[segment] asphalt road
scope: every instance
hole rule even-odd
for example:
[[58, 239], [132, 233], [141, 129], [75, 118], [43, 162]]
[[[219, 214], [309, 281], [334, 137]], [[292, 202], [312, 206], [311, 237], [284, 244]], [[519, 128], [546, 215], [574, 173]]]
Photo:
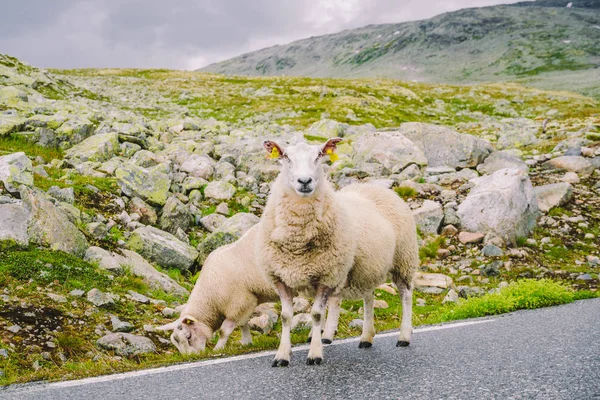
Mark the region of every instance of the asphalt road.
[[317, 366], [305, 366], [306, 346], [295, 348], [290, 368], [271, 368], [272, 352], [212, 361], [186, 364], [140, 372], [108, 376], [79, 381], [15, 386], [0, 391], [0, 398], [20, 400], [119, 399], [270, 399], [337, 398], [344, 399], [391, 398], [412, 399], [600, 399], [600, 298], [557, 307], [515, 313], [487, 320], [479, 320], [451, 325], [417, 330], [410, 348], [395, 348], [396, 334], [380, 335], [371, 349], [358, 349], [357, 339], [341, 341], [326, 347], [324, 364]]

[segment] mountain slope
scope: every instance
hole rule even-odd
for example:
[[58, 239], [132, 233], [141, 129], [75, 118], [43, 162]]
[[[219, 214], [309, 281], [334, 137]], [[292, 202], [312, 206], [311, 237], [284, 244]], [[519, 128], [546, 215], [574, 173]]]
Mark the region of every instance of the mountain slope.
[[466, 9], [440, 15], [431, 19], [397, 24], [372, 25], [339, 33], [306, 39], [249, 53], [232, 59], [205, 67], [202, 71], [241, 75], [287, 75], [325, 77], [388, 77], [428, 82], [469, 83], [488, 81], [521, 80], [532, 85], [554, 89], [572, 89], [596, 97], [600, 94], [600, 0], [575, 2], [572, 8], [554, 6], [567, 3], [550, 0], [539, 2], [518, 4], [523, 6], [500, 6]]

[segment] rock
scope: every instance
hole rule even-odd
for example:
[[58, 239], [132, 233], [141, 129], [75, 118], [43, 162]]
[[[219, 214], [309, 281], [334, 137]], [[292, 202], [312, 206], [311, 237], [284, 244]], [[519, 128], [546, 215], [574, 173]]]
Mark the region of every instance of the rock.
[[579, 275], [576, 279], [576, 280], [583, 281], [589, 281], [593, 279], [591, 275], [587, 273], [586, 273]]
[[182, 163], [180, 167], [181, 171], [185, 172], [194, 177], [203, 179], [208, 180], [213, 176], [214, 172], [214, 167], [215, 163], [210, 157], [193, 154]]
[[444, 213], [441, 204], [430, 200], [425, 200], [421, 207], [413, 211], [413, 215], [416, 223], [421, 232], [428, 234], [436, 234], [438, 231], [444, 217]]
[[119, 148], [118, 134], [114, 132], [105, 133], [97, 134], [86, 139], [71, 148], [65, 152], [65, 157], [71, 159], [78, 159], [81, 161], [96, 161], [103, 162], [115, 156]]
[[442, 228], [441, 235], [444, 236], [449, 237], [453, 237], [457, 235], [458, 234], [458, 230], [455, 226], [451, 225], [447, 225]]
[[493, 232], [507, 241], [515, 244], [518, 237], [527, 237], [536, 225], [539, 213], [536, 197], [530, 180], [525, 172], [513, 169], [503, 169], [492, 174], [471, 180], [474, 186], [466, 198], [458, 207], [458, 213], [463, 229], [475, 232]]
[[477, 166], [477, 171], [481, 174], [492, 174], [498, 170], [506, 168], [517, 169], [527, 173], [530, 170], [526, 163], [509, 151], [499, 151], [491, 153], [485, 160], [484, 163]]
[[397, 291], [392, 285], [388, 283], [384, 283], [376, 288], [377, 289], [382, 290], [392, 295], [397, 295]]
[[374, 301], [374, 308], [377, 309], [385, 309], [389, 308], [389, 307], [388, 303], [385, 300], [377, 299], [375, 300]]
[[219, 214], [213, 213], [201, 218], [200, 225], [205, 229], [210, 232], [216, 231], [227, 218], [224, 216]]
[[483, 161], [493, 150], [490, 143], [473, 135], [458, 133], [449, 128], [437, 125], [415, 122], [402, 123], [400, 129], [400, 133], [413, 142], [418, 148], [422, 150], [427, 160], [429, 167], [437, 167], [446, 166], [462, 168], [473, 168]]
[[73, 289], [73, 290], [69, 292], [69, 295], [73, 297], [82, 297], [85, 293], [86, 292], [80, 289]]
[[227, 219], [219, 226], [218, 230], [219, 232], [230, 233], [239, 238], [240, 237], [249, 230], [249, 229], [260, 221], [259, 217], [253, 214], [249, 213], [238, 213], [233, 216]]
[[271, 303], [264, 303], [257, 306], [254, 311], [254, 314], [258, 316], [265, 314], [270, 318], [273, 323], [273, 324], [277, 323], [279, 317], [279, 313], [277, 311], [276, 307], [276, 303], [269, 302]]
[[66, 142], [71, 144], [75, 144], [80, 142], [93, 134], [94, 130], [94, 126], [91, 121], [83, 117], [75, 116], [62, 124], [61, 126], [54, 130], [54, 137], [51, 141], [56, 144], [60, 144], [62, 142]]
[[21, 130], [25, 122], [23, 118], [16, 116], [4, 115], [0, 114], [0, 137], [5, 136], [14, 132], [17, 132]]
[[354, 319], [347, 325], [351, 328], [357, 328], [362, 329], [364, 323], [362, 319]]
[[378, 163], [388, 170], [395, 173], [400, 171], [412, 164], [423, 166], [427, 165], [427, 160], [422, 150], [417, 147], [414, 143], [399, 132], [370, 132], [358, 138], [354, 143], [354, 158], [356, 162], [373, 163]]
[[310, 314], [306, 313], [300, 313], [295, 315], [294, 314], [291, 325], [291, 330], [294, 331], [299, 331], [311, 328], [312, 326], [312, 318]]
[[453, 289], [450, 289], [444, 299], [443, 298], [442, 304], [449, 303], [457, 303], [459, 298], [459, 294]]
[[17, 333], [22, 329], [21, 326], [17, 325], [13, 325], [5, 329], [12, 333], [16, 334]]
[[20, 193], [25, 209], [30, 216], [28, 227], [28, 232], [31, 242], [44, 246], [49, 247], [54, 250], [61, 250], [79, 257], [83, 257], [89, 245], [84, 235], [70, 221], [67, 216], [60, 211], [46, 196], [45, 194], [37, 189], [31, 189], [22, 185]]
[[148, 204], [138, 197], [133, 197], [128, 205], [128, 209], [130, 213], [134, 213], [140, 215], [140, 222], [147, 225], [156, 225], [158, 218], [156, 212], [153, 207]]
[[223, 202], [216, 207], [216, 208], [215, 212], [222, 215], [228, 216], [230, 213], [229, 207], [228, 207], [227, 203]]
[[492, 244], [487, 244], [489, 245], [484, 246], [482, 250], [482, 254], [487, 257], [498, 257], [503, 255], [504, 254], [501, 248]]
[[248, 322], [248, 324], [251, 330], [258, 331], [264, 334], [270, 333], [273, 328], [273, 322], [270, 317], [266, 313], [256, 317], [251, 318]]
[[174, 309], [169, 307], [165, 307], [162, 311], [162, 315], [167, 318], [171, 318], [176, 317], [179, 313], [178, 311]]
[[162, 231], [154, 227], [146, 226], [135, 230], [131, 235], [128, 244], [129, 248], [143, 256], [145, 258], [163, 267], [171, 267], [183, 270], [187, 270], [193, 265], [195, 260], [198, 256], [198, 252], [192, 247], [183, 242], [170, 233]]
[[446, 275], [438, 273], [428, 273], [416, 272], [414, 280], [414, 285], [417, 287], [436, 287], [444, 289], [451, 287], [453, 284], [452, 278]]
[[51, 293], [47, 293], [47, 296], [53, 301], [59, 303], [66, 303], [67, 301], [66, 297], [58, 294]]
[[478, 297], [484, 295], [485, 291], [481, 288], [476, 286], [458, 286], [457, 289], [458, 293], [461, 298]]
[[135, 335], [127, 333], [110, 333], [98, 339], [97, 344], [99, 348], [112, 351], [121, 356], [130, 356], [156, 352], [156, 347], [152, 341], [147, 337]]
[[307, 133], [312, 136], [316, 136], [322, 138], [327, 138], [344, 137], [345, 129], [344, 125], [336, 121], [328, 119], [321, 119], [311, 125], [308, 129]]
[[111, 316], [111, 320], [112, 330], [114, 332], [130, 332], [134, 330], [135, 328], [131, 323], [124, 321], [120, 320], [119, 318], [115, 316]]
[[70, 204], [74, 204], [75, 198], [74, 191], [72, 187], [66, 188], [61, 188], [57, 186], [53, 186], [48, 189], [47, 193], [54, 198], [62, 202]]
[[497, 260], [488, 264], [482, 265], [480, 268], [482, 274], [486, 276], [498, 276], [500, 273], [500, 268], [503, 267], [503, 261], [499, 260]]
[[167, 195], [171, 185], [171, 180], [168, 175], [162, 171], [161, 165], [150, 168], [145, 168], [139, 167], [131, 163], [125, 163], [115, 171], [117, 182], [122, 192], [129, 197], [138, 197], [147, 202], [153, 205], [163, 206], [166, 203]]
[[310, 302], [306, 299], [302, 297], [294, 297], [293, 300], [293, 311], [295, 314], [298, 313], [309, 313], [311, 309], [311, 306]]
[[11, 204], [12, 203], [0, 204], [0, 241], [14, 241], [17, 245], [26, 246], [29, 244], [28, 223], [29, 219], [29, 214], [23, 206], [22, 202]]
[[570, 201], [573, 196], [572, 185], [566, 182], [559, 183], [551, 184], [535, 187], [534, 188], [534, 192], [537, 198], [539, 210], [546, 213], [555, 207], [563, 205]]
[[483, 233], [475, 232], [468, 232], [464, 231], [459, 233], [459, 241], [464, 244], [474, 244], [481, 243], [483, 240], [485, 236]]
[[109, 293], [105, 293], [95, 288], [87, 292], [87, 300], [96, 306], [99, 307], [109, 308], [115, 306], [114, 300], [114, 296]]
[[110, 252], [97, 246], [93, 246], [88, 248], [83, 259], [89, 262], [97, 263], [100, 268], [105, 269], [115, 274], [120, 275], [123, 271], [123, 267], [112, 256]]
[[217, 181], [213, 181], [208, 184], [204, 190], [204, 195], [206, 198], [218, 200], [228, 200], [232, 198], [236, 192], [236, 188], [231, 184], [227, 182]]
[[131, 300], [135, 301], [142, 304], [146, 304], [150, 303], [150, 299], [148, 297], [141, 294], [137, 292], [130, 290], [127, 292]]
[[88, 234], [90, 236], [98, 240], [102, 240], [103, 239], [107, 236], [108, 232], [108, 228], [107, 227], [104, 223], [98, 222], [93, 222], [91, 223], [90, 223], [85, 226], [85, 230]]
[[426, 302], [425, 300], [421, 298], [417, 298], [416, 301], [416, 306], [418, 307], [422, 307], [426, 306]]
[[160, 221], [160, 228], [165, 231], [174, 234], [180, 229], [185, 232], [190, 227], [192, 220], [192, 215], [188, 208], [175, 196], [171, 196], [167, 201], [163, 209]]
[[557, 169], [555, 170], [574, 172], [581, 176], [588, 176], [592, 174], [594, 170], [593, 164], [585, 158], [581, 156], [562, 156], [549, 160], [542, 164], [542, 169]]
[[14, 194], [18, 193], [20, 185], [33, 186], [33, 167], [31, 161], [23, 152], [19, 152], [0, 157], [0, 179], [4, 184], [4, 186], [9, 193]]
[[501, 121], [497, 122], [499, 132], [499, 136], [496, 145], [500, 149], [511, 149], [520, 148], [524, 146], [533, 145], [537, 144], [539, 142], [538, 135], [539, 127], [538, 123], [527, 118], [506, 118]]
[[580, 182], [580, 178], [579, 177], [575, 172], [567, 172], [560, 180], [564, 182], [575, 184]]

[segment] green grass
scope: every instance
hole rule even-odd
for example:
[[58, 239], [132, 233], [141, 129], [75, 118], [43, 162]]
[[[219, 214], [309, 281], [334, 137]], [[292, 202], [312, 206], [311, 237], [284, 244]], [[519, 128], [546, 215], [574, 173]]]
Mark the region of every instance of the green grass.
[[446, 238], [442, 236], [439, 236], [434, 239], [427, 241], [419, 250], [419, 256], [422, 261], [429, 259], [433, 259], [437, 258], [437, 252], [440, 248], [445, 246], [446, 242]]
[[418, 193], [414, 188], [403, 186], [398, 187], [394, 188], [394, 191], [402, 198], [406, 200], [407, 199], [416, 197]]
[[61, 149], [44, 147], [30, 142], [27, 138], [12, 134], [4, 137], [0, 137], [0, 156], [17, 152], [24, 152], [28, 157], [35, 158], [39, 156], [43, 158], [46, 163], [54, 159], [63, 159], [63, 153]]
[[575, 292], [563, 284], [553, 281], [545, 279], [540, 280], [524, 279], [526, 280], [517, 281], [510, 284], [497, 293], [487, 294], [481, 297], [471, 298], [461, 301], [454, 307], [448, 310], [444, 310], [439, 317], [441, 321], [445, 321], [456, 320], [501, 314], [523, 309], [531, 309], [569, 303], [575, 300]]

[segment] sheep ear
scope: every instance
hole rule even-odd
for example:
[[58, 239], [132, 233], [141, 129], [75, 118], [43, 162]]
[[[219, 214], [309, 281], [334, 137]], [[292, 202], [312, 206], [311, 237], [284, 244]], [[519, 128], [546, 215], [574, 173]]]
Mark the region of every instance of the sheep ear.
[[176, 329], [180, 322], [180, 320], [176, 320], [172, 322], [161, 326], [155, 327], [156, 330], [167, 331]]
[[278, 159], [284, 157], [284, 149], [279, 146], [276, 142], [272, 141], [263, 141], [263, 146], [266, 151], [269, 155], [269, 158]]
[[336, 138], [332, 138], [330, 139], [322, 146], [320, 155], [322, 156], [326, 155], [330, 155], [330, 156], [334, 154], [337, 148], [337, 144], [341, 142], [342, 140], [341, 138], [337, 137]]
[[183, 324], [188, 325], [192, 325], [197, 322], [198, 322], [197, 319], [194, 318], [190, 316], [186, 316], [182, 318], [182, 320]]

